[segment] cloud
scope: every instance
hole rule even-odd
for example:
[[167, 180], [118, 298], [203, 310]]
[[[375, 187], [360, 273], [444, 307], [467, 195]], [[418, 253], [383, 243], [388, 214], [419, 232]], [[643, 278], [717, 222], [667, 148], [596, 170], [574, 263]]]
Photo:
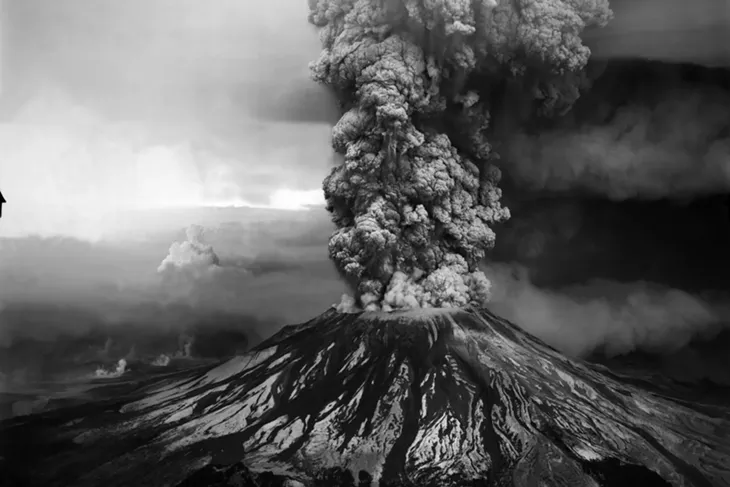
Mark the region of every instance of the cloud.
[[489, 305], [491, 309], [558, 349], [572, 356], [586, 356], [597, 351], [610, 356], [626, 354], [638, 350], [659, 353], [675, 352], [690, 343], [693, 339], [710, 337], [724, 329], [730, 329], [730, 307], [726, 295], [710, 299], [667, 287], [646, 282], [623, 283], [598, 279], [556, 290], [539, 288], [530, 282], [526, 269], [520, 265], [491, 264], [486, 272], [494, 284], [492, 300]]
[[117, 378], [121, 376], [125, 373], [127, 366], [127, 361], [123, 358], [118, 361], [116, 366], [113, 370], [109, 371], [102, 367], [97, 368], [94, 375], [98, 378]]
[[[171, 207], [246, 205], [290, 206], [313, 201], [330, 162], [330, 120], [337, 108], [327, 91], [309, 79], [307, 64], [320, 50], [316, 33], [306, 24], [306, 4], [298, 6], [279, 0], [253, 7], [237, 1], [223, 0], [214, 7], [187, 0], [172, 4], [168, 0], [132, 1], [121, 4], [80, 0], [49, 5], [45, 2], [8, 0], [6, 4], [0, 100], [3, 116], [0, 122], [0, 187], [8, 200], [0, 229], [0, 236], [63, 235], [94, 241], [118, 237], [117, 220], [134, 221], [129, 211]], [[124, 231], [137, 230], [132, 224]]]
[[[265, 316], [273, 318], [295, 320], [321, 313], [344, 288], [326, 255], [326, 249], [318, 249], [314, 252], [305, 246], [286, 249], [277, 245], [277, 238], [272, 238], [265, 243], [261, 251], [247, 255], [244, 251], [236, 255], [221, 257], [211, 244], [203, 243], [203, 239], [213, 241], [241, 231], [232, 225], [224, 229], [206, 229], [201, 226], [192, 226], [186, 230], [186, 241], [173, 243], [168, 254], [158, 268], [161, 279], [161, 288], [167, 299], [178, 300], [206, 309], [233, 310], [256, 309]], [[292, 227], [285, 230], [274, 224], [271, 228], [272, 232], [292, 232]], [[334, 297], [325, 301], [322, 296]]]
[[[189, 225], [172, 231], [163, 227], [136, 242], [91, 242], [68, 238], [44, 238], [0, 239], [0, 273], [3, 277], [0, 296], [0, 369], [13, 384], [70, 375], [93, 374], [98, 366], [111, 371], [122, 357], [133, 371], [139, 362], [150, 364], [161, 355], [219, 358], [239, 353], [279, 330], [284, 325], [305, 321], [327, 309], [345, 290], [326, 255], [326, 247], [311, 243], [318, 231], [327, 237], [332, 226], [323, 209], [317, 212], [277, 212], [270, 216], [270, 210], [241, 209], [223, 211], [228, 223]], [[215, 222], [220, 217], [217, 210], [209, 210], [207, 220]], [[177, 217], [160, 217], [165, 221], [176, 221]], [[298, 234], [307, 234], [300, 244]]]
[[182, 242], [174, 242], [171, 246], [167, 255], [157, 268], [157, 272], [163, 276], [163, 279], [174, 279], [174, 276], [180, 273], [190, 274], [192, 278], [197, 278], [209, 272], [214, 272], [219, 267], [220, 261], [212, 246], [207, 244], [202, 241], [203, 227], [199, 225], [191, 225], [186, 230], [186, 240]]

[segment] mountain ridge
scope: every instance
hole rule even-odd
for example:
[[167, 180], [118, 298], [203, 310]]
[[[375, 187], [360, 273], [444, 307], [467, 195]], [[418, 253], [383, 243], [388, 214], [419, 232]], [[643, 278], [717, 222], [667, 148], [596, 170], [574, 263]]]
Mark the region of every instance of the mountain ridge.
[[[219, 365], [188, 371], [145, 385], [131, 395], [105, 404], [101, 412], [57, 412], [0, 424], [6, 467], [28, 485], [102, 485], [178, 486], [204, 469], [241, 464], [249, 471], [314, 485], [323, 472], [340, 470], [369, 485], [538, 485], [619, 485], [624, 477], [643, 478], [643, 485], [730, 486], [730, 410], [713, 406], [692, 407], [624, 382], [605, 368], [576, 362], [485, 309], [469, 308], [345, 314], [332, 309], [305, 323], [287, 326], [252, 350]], [[30, 462], [38, 462], [31, 472], [20, 472]], [[7, 448], [14, 437], [21, 448]]]

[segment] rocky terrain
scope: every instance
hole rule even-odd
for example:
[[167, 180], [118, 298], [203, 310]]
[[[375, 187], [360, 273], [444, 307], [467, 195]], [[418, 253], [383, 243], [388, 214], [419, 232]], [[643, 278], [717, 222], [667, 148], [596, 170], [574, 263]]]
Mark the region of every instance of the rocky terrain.
[[139, 383], [109, 399], [0, 422], [0, 485], [56, 486], [331, 485], [415, 485], [419, 486], [506, 485], [588, 486], [617, 485], [730, 486], [730, 409], [715, 405], [684, 402], [610, 372], [606, 367], [576, 363], [485, 309], [343, 314], [331, 309], [307, 323], [287, 327], [251, 351], [218, 365], [208, 365]]

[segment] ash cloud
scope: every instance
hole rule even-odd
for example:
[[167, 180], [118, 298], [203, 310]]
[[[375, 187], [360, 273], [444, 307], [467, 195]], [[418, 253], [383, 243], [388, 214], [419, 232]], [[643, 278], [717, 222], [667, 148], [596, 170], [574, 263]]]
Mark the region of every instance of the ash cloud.
[[357, 304], [366, 310], [480, 305], [488, 299], [490, 284], [477, 266], [496, 238], [491, 226], [509, 218], [509, 211], [500, 205], [499, 172], [492, 164], [494, 159], [486, 134], [490, 121], [490, 106], [498, 97], [491, 90], [501, 78], [522, 77], [528, 80], [523, 94], [535, 96], [545, 112], [569, 106], [575, 99], [590, 52], [581, 42], [580, 33], [588, 26], [604, 26], [612, 16], [607, 2], [557, 2], [498, 1], [465, 3], [448, 1], [426, 4], [410, 1], [383, 2], [310, 1], [310, 22], [320, 29], [323, 51], [311, 68], [314, 79], [330, 87], [338, 96], [345, 112], [333, 130], [333, 147], [343, 160], [324, 181], [325, 197], [337, 228], [329, 243], [330, 257], [354, 289]]
[[509, 99], [508, 110], [494, 113], [495, 149], [500, 155], [499, 166], [506, 176], [505, 199], [514, 219], [497, 229], [497, 244], [485, 271], [494, 284], [491, 307], [554, 346], [572, 355], [623, 355], [638, 351], [680, 358], [691, 342], [705, 343], [728, 329], [728, 316], [730, 261], [725, 252], [730, 242], [727, 195], [730, 190], [730, 75], [726, 36], [729, 20], [723, 1], [703, 0], [692, 5], [674, 0], [629, 2], [618, 0], [610, 3], [616, 17], [603, 29], [588, 28], [581, 37], [592, 52], [579, 97], [568, 111], [548, 118]]
[[[728, 326], [728, 260], [722, 246], [728, 244], [727, 209], [716, 201], [688, 203], [687, 198], [727, 192], [728, 87], [724, 73], [687, 64], [679, 67], [641, 58], [699, 63], [723, 58], [723, 48], [707, 49], [698, 45], [713, 9], [693, 13], [673, 0], [662, 6], [650, 0], [643, 2], [611, 2], [618, 10], [616, 23], [606, 2], [441, 2], [425, 5], [414, 2], [319, 2], [311, 5], [310, 21], [321, 29], [324, 50], [312, 67], [313, 77], [333, 89], [342, 104], [343, 116], [333, 129], [333, 146], [340, 162], [324, 181], [325, 195], [337, 229], [329, 242], [329, 254], [355, 295], [344, 297], [338, 308], [389, 309], [490, 303], [495, 310], [564, 352], [584, 357], [593, 354], [620, 355], [638, 351], [669, 353], [718, 333]], [[698, 44], [661, 43], [668, 35]], [[623, 204], [633, 200], [653, 200], [645, 205]], [[648, 28], [630, 37], [631, 26]], [[559, 203], [544, 197], [557, 192]]]
[[485, 271], [494, 284], [493, 298], [489, 305], [491, 309], [563, 352], [573, 356], [584, 357], [597, 353], [611, 357], [637, 351], [666, 354], [676, 352], [696, 340], [706, 340], [730, 328], [730, 307], [727, 293], [713, 298], [694, 295], [678, 289], [643, 281], [627, 283], [598, 279], [554, 290], [537, 287], [530, 280], [528, 270], [520, 265], [511, 264], [491, 264]]

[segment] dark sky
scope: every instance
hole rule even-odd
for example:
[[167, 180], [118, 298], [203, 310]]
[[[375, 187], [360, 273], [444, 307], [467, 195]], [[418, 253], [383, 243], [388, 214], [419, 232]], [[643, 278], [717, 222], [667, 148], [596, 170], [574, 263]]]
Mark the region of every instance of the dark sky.
[[726, 0], [610, 0], [610, 5], [615, 15], [607, 27], [588, 31], [582, 37], [584, 41], [592, 50], [593, 58], [639, 57], [655, 59], [670, 62], [691, 62], [704, 65], [721, 66], [730, 66], [730, 3]]

